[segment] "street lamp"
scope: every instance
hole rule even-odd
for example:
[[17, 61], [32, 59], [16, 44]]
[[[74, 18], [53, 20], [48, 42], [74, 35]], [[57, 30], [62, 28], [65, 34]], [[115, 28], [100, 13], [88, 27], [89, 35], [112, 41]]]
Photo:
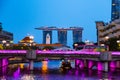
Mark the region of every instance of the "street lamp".
[[120, 40], [118, 40], [116, 41], [118, 45], [118, 49], [120, 49]]
[[78, 44], [76, 43], [74, 44], [75, 50], [77, 50]]
[[109, 41], [109, 36], [106, 36], [105, 39], [105, 43], [107, 47], [107, 51], [109, 51], [109, 44], [108, 39]]
[[5, 44], [6, 42], [6, 40], [3, 40], [2, 43]]
[[117, 43], [120, 43], [120, 40], [117, 40]]

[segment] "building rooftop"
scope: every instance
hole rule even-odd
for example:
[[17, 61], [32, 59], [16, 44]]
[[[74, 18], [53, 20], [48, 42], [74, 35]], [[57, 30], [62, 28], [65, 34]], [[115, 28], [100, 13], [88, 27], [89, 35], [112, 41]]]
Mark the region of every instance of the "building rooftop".
[[50, 27], [42, 27], [36, 28], [34, 29], [41, 30], [83, 30], [83, 28], [81, 27], [75, 27], [63, 28], [59, 28], [52, 26]]

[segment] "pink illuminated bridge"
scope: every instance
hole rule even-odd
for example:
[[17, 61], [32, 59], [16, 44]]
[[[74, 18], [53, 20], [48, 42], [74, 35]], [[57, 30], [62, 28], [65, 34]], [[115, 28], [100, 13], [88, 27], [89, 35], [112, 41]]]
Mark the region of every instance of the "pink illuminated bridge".
[[[53, 51], [55, 50], [48, 51], [36, 50], [36, 53], [39, 54], [88, 54], [99, 55], [100, 53], [101, 52], [96, 52], [92, 51], [94, 52], [88, 51]], [[27, 52], [27, 50], [0, 50], [0, 53], [5, 53], [3, 54], [7, 53], [20, 54], [26, 54]], [[120, 52], [112, 52], [112, 55], [120, 55]]]

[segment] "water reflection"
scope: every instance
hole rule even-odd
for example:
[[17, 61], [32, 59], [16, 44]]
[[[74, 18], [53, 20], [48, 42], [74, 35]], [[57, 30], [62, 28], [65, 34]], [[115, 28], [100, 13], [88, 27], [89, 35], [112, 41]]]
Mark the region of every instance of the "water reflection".
[[[59, 71], [59, 65], [60, 61], [50, 60], [52, 61], [46, 61], [38, 62], [34, 63], [34, 69], [35, 70], [31, 71], [28, 69], [29, 63], [25, 63], [15, 64], [9, 65], [5, 67], [0, 67], [0, 80], [119, 80], [120, 78], [120, 70], [112, 72], [108, 72], [108, 73], [95, 70], [82, 69], [78, 69], [74, 68], [70, 70], [65, 71], [64, 73]], [[72, 64], [74, 64], [73, 62]]]
[[35, 80], [34, 77], [34, 75], [32, 74], [26, 74], [22, 76], [20, 80]]
[[48, 72], [48, 61], [42, 61], [42, 72], [43, 74]]

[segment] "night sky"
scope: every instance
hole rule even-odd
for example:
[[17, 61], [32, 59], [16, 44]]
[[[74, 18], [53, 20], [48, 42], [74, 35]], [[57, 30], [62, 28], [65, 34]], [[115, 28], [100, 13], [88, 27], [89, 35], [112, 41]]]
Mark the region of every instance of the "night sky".
[[[34, 36], [35, 40], [35, 42], [42, 43], [42, 31], [36, 30], [34, 28], [43, 26], [47, 26], [66, 27], [77, 26], [85, 28], [84, 29], [83, 32], [83, 41], [88, 40], [96, 42], [96, 28], [95, 21], [102, 21], [109, 22], [111, 18], [111, 0], [0, 0], [0, 22], [2, 22], [4, 31], [5, 30], [11, 32], [14, 34], [14, 42], [17, 43], [22, 39], [29, 34]], [[72, 44], [72, 32], [69, 31], [68, 34], [69, 41], [68, 39], [68, 45], [71, 46]], [[57, 36], [55, 35], [53, 35], [53, 43], [57, 43]], [[54, 31], [53, 34], [55, 34], [58, 32]]]

